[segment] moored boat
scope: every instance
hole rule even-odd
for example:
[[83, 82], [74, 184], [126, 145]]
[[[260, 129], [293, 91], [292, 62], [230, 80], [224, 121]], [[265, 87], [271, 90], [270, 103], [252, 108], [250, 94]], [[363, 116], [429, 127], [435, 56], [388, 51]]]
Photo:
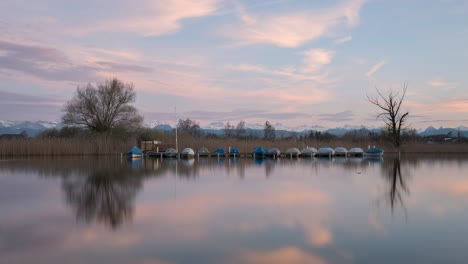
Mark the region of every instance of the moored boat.
[[301, 153], [301, 151], [297, 148], [289, 148], [288, 150], [287, 148], [286, 155], [288, 157], [298, 157]]
[[143, 151], [139, 148], [135, 146], [133, 146], [127, 153], [127, 157], [132, 158], [139, 158], [143, 156]]
[[252, 152], [252, 153], [256, 158], [265, 157], [267, 154], [267, 150], [266, 150], [263, 148], [259, 146], [255, 148]]
[[384, 154], [384, 150], [383, 149], [374, 147], [375, 148], [371, 148], [364, 151], [364, 155], [367, 156], [380, 157]]
[[278, 148], [271, 148], [267, 150], [267, 156], [275, 158], [280, 156], [281, 152]]
[[236, 157], [237, 155], [237, 158], [240, 154], [240, 152], [238, 148], [230, 148], [229, 151], [229, 155], [232, 156]]
[[338, 147], [334, 149], [334, 155], [337, 156], [347, 156], [348, 150], [346, 148], [342, 147]]
[[204, 156], [205, 156], [205, 157], [210, 155], [210, 151], [205, 147], [202, 147], [198, 150], [197, 155], [201, 157]]
[[191, 148], [184, 148], [181, 152], [181, 157], [186, 158], [193, 158], [195, 154], [193, 149]]
[[334, 150], [330, 147], [321, 147], [323, 148], [319, 148], [316, 154], [316, 156], [325, 157], [330, 157], [335, 155]]
[[362, 156], [364, 152], [363, 149], [356, 147], [355, 148], [351, 148], [348, 152], [348, 156], [354, 156], [354, 157], [358, 156]]
[[178, 156], [178, 152], [174, 149], [172, 148], [168, 148], [163, 154], [163, 156], [169, 158], [173, 158]]
[[307, 147], [303, 149], [302, 148], [300, 156], [303, 157], [314, 157], [316, 155], [317, 151], [318, 150], [312, 147]]
[[225, 150], [221, 148], [217, 148], [213, 153], [214, 153], [214, 156], [224, 156], [225, 154]]

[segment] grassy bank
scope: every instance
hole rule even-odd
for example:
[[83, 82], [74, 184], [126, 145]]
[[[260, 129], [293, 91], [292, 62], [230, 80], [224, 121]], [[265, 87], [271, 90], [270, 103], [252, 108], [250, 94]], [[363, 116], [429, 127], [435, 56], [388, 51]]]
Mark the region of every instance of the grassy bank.
[[[132, 146], [136, 144], [137, 140], [133, 138], [122, 139], [105, 136], [92, 136], [94, 137], [60, 138], [32, 138], [4, 139], [0, 140], [0, 157], [13, 156], [53, 156], [76, 155], [112, 155], [124, 153]], [[301, 149], [307, 146], [318, 148], [323, 146], [352, 148], [353, 147], [360, 147], [365, 149], [369, 146], [375, 146], [383, 148], [386, 153], [396, 152], [394, 148], [387, 142], [382, 140], [367, 140], [363, 139], [355, 141], [339, 139], [325, 141], [323, 140], [305, 140], [301, 141], [292, 139], [278, 140], [272, 141], [260, 139], [241, 139], [229, 138], [225, 139], [217, 138], [212, 139], [206, 138], [197, 138], [187, 135], [180, 135], [178, 142], [179, 151], [186, 147], [190, 147], [196, 151], [202, 147], [207, 147], [211, 152], [218, 148], [223, 148], [227, 151], [229, 147], [235, 147], [239, 149], [241, 153], [250, 153], [255, 147], [260, 146], [267, 148], [277, 147], [283, 152], [289, 148], [294, 147]], [[401, 149], [401, 153], [468, 153], [468, 143], [437, 143], [407, 142]], [[174, 137], [167, 135], [157, 139], [163, 141], [168, 147], [175, 147], [175, 142]]]

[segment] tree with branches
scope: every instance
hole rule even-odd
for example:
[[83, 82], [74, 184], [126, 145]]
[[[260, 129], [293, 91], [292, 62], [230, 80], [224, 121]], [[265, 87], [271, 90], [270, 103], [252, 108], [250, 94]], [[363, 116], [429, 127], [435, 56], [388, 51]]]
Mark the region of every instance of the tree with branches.
[[246, 124], [244, 120], [242, 120], [237, 124], [236, 129], [236, 137], [240, 139], [244, 139], [246, 136]]
[[85, 127], [93, 131], [100, 132], [106, 132], [111, 130], [116, 127], [122, 127], [128, 129], [140, 128], [144, 119], [138, 113], [137, 109], [129, 104], [134, 102], [137, 97], [132, 84], [125, 84], [119, 80], [114, 78], [96, 86], [89, 83], [86, 87], [77, 87], [76, 93], [71, 100], [67, 102], [63, 110], [65, 113], [62, 118], [63, 123], [68, 125]]
[[269, 140], [274, 140], [276, 136], [276, 132], [274, 126], [268, 121], [265, 122], [264, 131], [264, 139]]
[[386, 96], [380, 90], [376, 89], [378, 95], [373, 97], [367, 96], [369, 102], [379, 108], [379, 111], [377, 115], [377, 119], [382, 118], [385, 123], [387, 130], [393, 145], [399, 149], [401, 145], [401, 133], [404, 128], [409, 112], [406, 112], [401, 109], [406, 93], [407, 89], [407, 84], [403, 84], [403, 91], [401, 96], [399, 92], [390, 91]]

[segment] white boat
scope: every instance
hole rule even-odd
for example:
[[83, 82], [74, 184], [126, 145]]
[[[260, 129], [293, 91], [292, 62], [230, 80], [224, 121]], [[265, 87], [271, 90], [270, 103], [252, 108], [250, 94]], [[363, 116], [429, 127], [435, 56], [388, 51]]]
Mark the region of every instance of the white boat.
[[334, 150], [330, 147], [321, 147], [323, 148], [319, 148], [316, 154], [316, 156], [326, 157], [330, 157], [335, 155]]
[[168, 148], [163, 154], [164, 157], [170, 157], [168, 158], [176, 157], [178, 156], [178, 152], [174, 149], [172, 148]]
[[198, 156], [210, 156], [210, 151], [205, 147], [201, 147], [198, 151], [198, 153], [197, 151]]
[[318, 150], [312, 147], [307, 147], [301, 150], [301, 157], [314, 157], [318, 151], [316, 151]]
[[267, 156], [274, 157], [279, 157], [281, 153], [281, 151], [277, 148], [271, 148], [267, 150]]
[[338, 147], [334, 149], [334, 155], [337, 156], [347, 156], [348, 150], [346, 148], [342, 147]]
[[301, 153], [301, 151], [297, 148], [289, 148], [288, 150], [287, 148], [286, 155], [288, 157], [298, 157]]
[[348, 152], [348, 156], [362, 156], [364, 152], [363, 149], [356, 147], [355, 148], [351, 148]]
[[193, 149], [189, 148], [184, 148], [181, 152], [181, 157], [188, 158], [193, 158], [195, 154]]

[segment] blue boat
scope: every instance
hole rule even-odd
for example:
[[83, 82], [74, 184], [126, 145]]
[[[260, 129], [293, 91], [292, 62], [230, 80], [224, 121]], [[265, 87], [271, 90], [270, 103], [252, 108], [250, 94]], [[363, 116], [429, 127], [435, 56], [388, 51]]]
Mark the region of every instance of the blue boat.
[[252, 153], [254, 156], [261, 157], [266, 156], [267, 154], [267, 150], [266, 150], [263, 148], [259, 146], [260, 147], [256, 147], [253, 151]]
[[230, 148], [229, 151], [229, 155], [232, 156], [239, 156], [240, 152], [238, 148]]
[[142, 157], [143, 155], [143, 151], [137, 147], [135, 146], [134, 146], [127, 152], [127, 156], [130, 158], [138, 157]]
[[214, 154], [219, 156], [220, 155], [225, 155], [225, 150], [221, 148], [218, 148], [214, 150]]
[[384, 150], [380, 148], [375, 148], [375, 147], [373, 148], [369, 148], [371, 149], [364, 150], [364, 155], [367, 156], [381, 157], [384, 154]]

